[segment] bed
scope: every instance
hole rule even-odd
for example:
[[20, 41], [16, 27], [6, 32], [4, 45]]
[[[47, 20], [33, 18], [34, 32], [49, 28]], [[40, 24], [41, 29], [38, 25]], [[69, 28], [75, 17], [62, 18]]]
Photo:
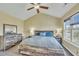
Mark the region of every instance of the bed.
[[49, 37], [51, 36], [48, 37], [44, 36], [32, 36], [31, 38], [27, 38], [22, 41], [18, 47], [18, 52], [23, 55], [36, 56], [64, 56], [65, 54], [65, 53], [63, 48], [53, 36]]

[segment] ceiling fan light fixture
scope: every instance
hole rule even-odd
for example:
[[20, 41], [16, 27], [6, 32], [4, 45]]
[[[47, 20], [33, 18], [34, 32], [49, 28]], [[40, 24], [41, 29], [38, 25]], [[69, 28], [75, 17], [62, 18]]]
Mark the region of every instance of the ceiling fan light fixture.
[[39, 9], [39, 5], [38, 5], [34, 7], [36, 8], [34, 9]]
[[34, 6], [32, 7], [27, 9], [27, 10], [36, 9], [37, 13], [41, 12], [40, 11], [40, 8], [44, 9], [48, 9], [48, 7], [46, 6], [40, 6], [40, 3], [30, 3]]
[[37, 3], [33, 3], [36, 5], [37, 5]]

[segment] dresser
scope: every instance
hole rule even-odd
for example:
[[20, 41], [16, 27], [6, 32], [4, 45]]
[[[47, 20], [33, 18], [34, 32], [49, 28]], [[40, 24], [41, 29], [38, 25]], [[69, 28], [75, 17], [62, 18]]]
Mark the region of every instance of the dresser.
[[21, 42], [22, 40], [22, 34], [10, 33], [8, 34], [7, 32], [4, 36], [4, 49], [7, 49]]

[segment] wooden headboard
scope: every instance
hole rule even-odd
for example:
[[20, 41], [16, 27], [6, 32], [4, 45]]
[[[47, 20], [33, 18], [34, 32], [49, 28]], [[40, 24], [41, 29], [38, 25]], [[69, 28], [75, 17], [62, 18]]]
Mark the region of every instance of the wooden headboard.
[[41, 32], [51, 32], [53, 36], [53, 31], [43, 30], [36, 30], [35, 33], [35, 35], [40, 35]]

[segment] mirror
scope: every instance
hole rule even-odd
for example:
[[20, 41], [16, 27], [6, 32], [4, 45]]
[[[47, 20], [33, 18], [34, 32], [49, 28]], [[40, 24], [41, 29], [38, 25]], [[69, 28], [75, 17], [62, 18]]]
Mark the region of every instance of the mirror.
[[3, 26], [3, 30], [4, 34], [16, 33], [17, 33], [17, 26], [16, 25], [4, 24]]

